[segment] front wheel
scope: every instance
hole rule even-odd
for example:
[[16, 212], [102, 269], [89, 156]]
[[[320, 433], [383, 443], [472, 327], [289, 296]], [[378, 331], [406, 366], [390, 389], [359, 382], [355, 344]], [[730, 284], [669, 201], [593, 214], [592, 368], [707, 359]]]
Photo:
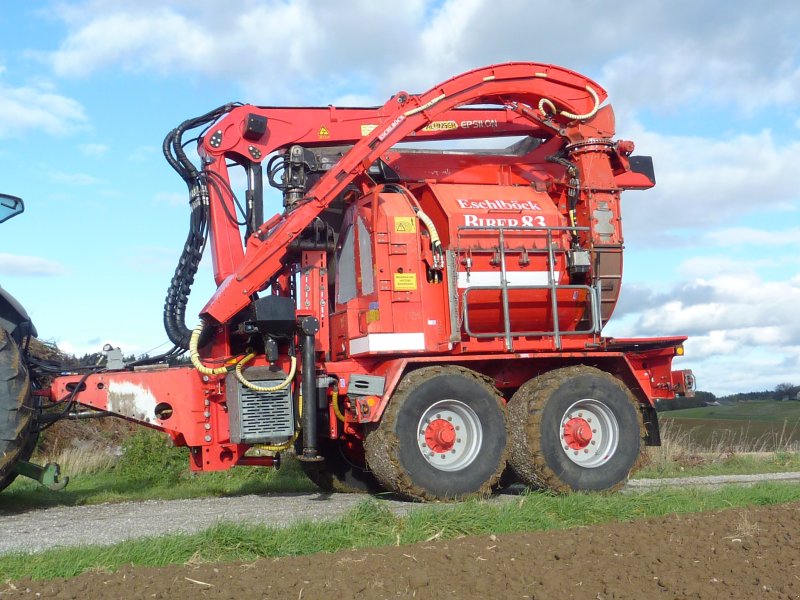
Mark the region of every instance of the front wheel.
[[365, 445], [367, 463], [378, 481], [389, 490], [411, 500], [452, 500], [490, 492], [505, 468], [506, 424], [504, 404], [500, 395], [491, 383], [476, 372], [456, 366], [422, 368], [411, 372], [404, 377], [392, 397], [379, 425], [367, 435]]
[[596, 368], [585, 366], [575, 366], [552, 371], [526, 382], [509, 401], [510, 437], [510, 465], [524, 484], [560, 491], [612, 490], [622, 486], [636, 465], [641, 451], [645, 434], [636, 399], [619, 379]]

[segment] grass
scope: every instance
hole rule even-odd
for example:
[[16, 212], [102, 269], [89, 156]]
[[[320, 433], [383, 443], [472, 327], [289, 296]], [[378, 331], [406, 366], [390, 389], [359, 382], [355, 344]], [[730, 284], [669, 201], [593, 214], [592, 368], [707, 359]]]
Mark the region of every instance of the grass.
[[[312, 492], [317, 489], [303, 474], [297, 461], [289, 456], [279, 471], [264, 468], [236, 467], [227, 471], [194, 474], [189, 472], [186, 448], [174, 448], [165, 435], [145, 429], [139, 429], [124, 442], [118, 451], [108, 450], [108, 446], [96, 445], [84, 447], [62, 446], [57, 455], [37, 458], [39, 462], [53, 460], [62, 464], [62, 472], [70, 476], [70, 482], [65, 490], [54, 492], [22, 477], [0, 495], [0, 510], [11, 512], [33, 508], [158, 499], [163, 500], [255, 494], [298, 492]], [[695, 442], [690, 431], [674, 426], [674, 421], [665, 418], [662, 423], [662, 446], [647, 448], [644, 467], [635, 474], [634, 478], [651, 478], [800, 471], [800, 448], [785, 443], [778, 451], [752, 454], [753, 444], [744, 439], [721, 434], [712, 445], [701, 445]]]
[[728, 454], [748, 452], [800, 452], [800, 403], [790, 402], [748, 402], [730, 406], [715, 406], [660, 413], [662, 430], [671, 432], [672, 437], [683, 437], [682, 444], [688, 444], [703, 448], [707, 451]]
[[9, 580], [22, 578], [43, 579], [74, 576], [89, 570], [113, 571], [124, 565], [162, 566], [172, 564], [230, 561], [251, 561], [257, 558], [331, 552], [347, 549], [451, 539], [459, 536], [559, 529], [672, 514], [800, 501], [800, 484], [761, 484], [753, 487], [732, 487], [711, 491], [696, 489], [667, 489], [636, 495], [577, 494], [558, 496], [542, 493], [523, 495], [513, 501], [500, 504], [475, 500], [454, 505], [416, 508], [406, 517], [395, 516], [380, 500], [368, 499], [339, 520], [328, 522], [305, 522], [286, 528], [223, 523], [201, 533], [136, 540], [108, 547], [95, 546], [52, 550], [36, 554], [35, 561], [25, 554], [13, 554], [0, 557], [0, 579]]
[[280, 470], [249, 467], [235, 467], [227, 471], [203, 473], [190, 473], [186, 448], [174, 448], [165, 435], [142, 428], [126, 440], [119, 456], [97, 447], [81, 448], [66, 448], [54, 457], [41, 456], [34, 458], [41, 463], [53, 460], [62, 465], [62, 473], [70, 477], [69, 485], [62, 491], [52, 491], [29, 479], [19, 478], [0, 495], [0, 510], [11, 511], [52, 506], [80, 505], [153, 499], [179, 499], [214, 496], [224, 496], [278, 492], [306, 492], [317, 490], [301, 471], [298, 462], [289, 458]]
[[698, 438], [695, 430], [681, 427], [674, 420], [664, 419], [661, 423], [662, 446], [646, 448], [645, 465], [635, 474], [635, 478], [653, 478], [716, 475], [733, 475], [800, 471], [800, 445], [788, 436], [764, 436], [756, 438], [729, 430], [715, 430], [714, 435]]
[[750, 421], [757, 421], [795, 424], [800, 422], [800, 402], [753, 401], [749, 402], [741, 402], [730, 405], [711, 406], [663, 412], [659, 414], [660, 418], [667, 419], [698, 419]]

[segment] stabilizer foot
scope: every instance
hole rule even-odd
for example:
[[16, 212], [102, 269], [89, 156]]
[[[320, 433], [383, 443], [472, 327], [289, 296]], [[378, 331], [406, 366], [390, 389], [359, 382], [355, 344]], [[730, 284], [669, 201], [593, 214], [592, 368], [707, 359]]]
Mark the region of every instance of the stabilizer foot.
[[42, 466], [26, 461], [20, 461], [13, 467], [17, 474], [30, 478], [36, 481], [54, 491], [58, 491], [64, 489], [67, 485], [69, 481], [69, 477], [61, 477], [60, 465], [53, 463], [48, 463]]

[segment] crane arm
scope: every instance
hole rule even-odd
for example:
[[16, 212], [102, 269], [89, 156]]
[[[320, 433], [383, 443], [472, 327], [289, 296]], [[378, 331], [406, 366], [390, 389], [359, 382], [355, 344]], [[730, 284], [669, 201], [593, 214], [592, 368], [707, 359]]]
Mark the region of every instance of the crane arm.
[[[419, 95], [398, 92], [379, 109], [326, 109], [329, 116], [352, 110], [366, 110], [362, 115], [352, 114], [347, 131], [331, 136], [335, 121], [331, 120], [326, 143], [354, 142], [352, 148], [308, 190], [304, 200], [293, 210], [260, 226], [248, 239], [241, 262], [235, 251], [229, 255], [228, 262], [238, 264], [221, 281], [216, 292], [200, 313], [204, 319], [225, 323], [250, 303], [250, 297], [282, 270], [286, 247], [350, 184], [396, 143], [412, 138], [447, 139], [486, 137], [485, 133], [458, 129], [443, 131], [432, 128], [431, 123], [450, 119], [463, 110], [484, 110], [473, 107], [489, 105], [502, 107], [505, 135], [536, 130], [566, 137], [570, 126], [593, 119], [607, 96], [606, 92], [591, 80], [570, 70], [548, 65], [515, 62], [480, 68], [450, 79]], [[320, 130], [305, 123], [305, 131], [297, 131], [298, 126], [289, 127], [285, 121], [240, 106], [215, 124], [201, 143], [207, 169], [222, 171], [225, 167], [225, 155], [232, 152], [260, 160], [270, 150], [316, 136], [319, 145]], [[380, 120], [374, 128], [362, 129], [362, 125], [372, 125], [377, 116]], [[258, 140], [266, 140], [262, 149], [256, 146]], [[224, 243], [227, 248], [232, 247], [230, 236]]]

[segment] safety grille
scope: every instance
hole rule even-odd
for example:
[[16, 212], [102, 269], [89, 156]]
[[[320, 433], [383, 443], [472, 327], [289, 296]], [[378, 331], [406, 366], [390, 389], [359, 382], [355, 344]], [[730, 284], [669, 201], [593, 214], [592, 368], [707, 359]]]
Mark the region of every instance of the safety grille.
[[[294, 418], [292, 398], [290, 388], [273, 392], [258, 392], [244, 387], [239, 384], [237, 397], [233, 405], [229, 402], [229, 409], [231, 432], [231, 441], [235, 443], [265, 443], [292, 436], [294, 432]], [[276, 380], [253, 380], [254, 384], [262, 386], [276, 385]]]

